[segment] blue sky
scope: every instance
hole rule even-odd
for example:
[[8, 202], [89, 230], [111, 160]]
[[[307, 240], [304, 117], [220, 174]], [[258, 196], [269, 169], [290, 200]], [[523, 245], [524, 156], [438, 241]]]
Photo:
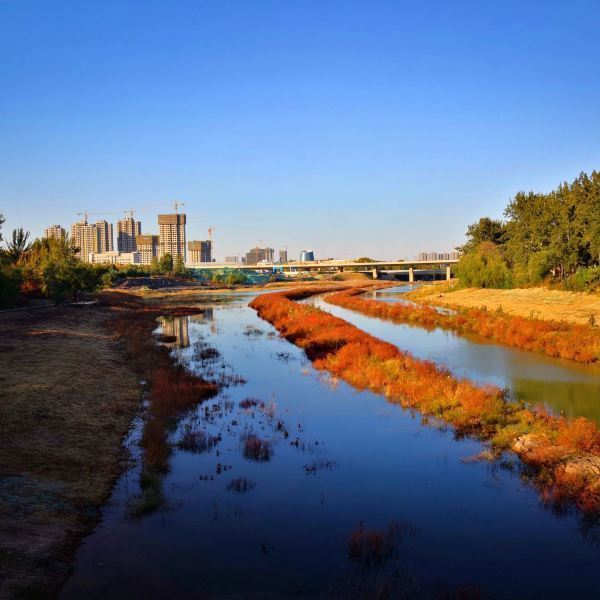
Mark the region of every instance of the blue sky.
[[145, 232], [157, 231], [156, 216], [176, 200], [186, 203], [189, 239], [205, 238], [208, 225], [215, 225], [216, 257], [243, 252], [261, 240], [276, 248], [287, 245], [292, 256], [304, 248], [313, 248], [318, 257], [367, 255], [383, 258], [412, 257], [421, 250], [446, 251], [462, 241], [466, 225], [483, 215], [499, 216], [510, 197], [520, 189], [548, 190], [584, 171], [600, 168], [600, 2], [505, 1], [440, 2], [228, 1], [60, 1], [0, 0], [0, 211], [8, 218], [3, 231], [22, 225], [39, 236], [47, 224], [70, 225], [85, 208], [115, 222], [123, 209], [138, 208]]

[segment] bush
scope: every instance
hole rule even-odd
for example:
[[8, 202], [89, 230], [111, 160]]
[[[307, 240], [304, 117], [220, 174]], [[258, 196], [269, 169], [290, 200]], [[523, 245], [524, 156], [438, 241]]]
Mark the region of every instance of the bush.
[[564, 288], [571, 291], [592, 291], [600, 289], [600, 266], [596, 266], [592, 267], [586, 267], [578, 269], [575, 273], [564, 281]]
[[18, 297], [21, 285], [23, 280], [21, 270], [17, 267], [11, 264], [3, 264], [0, 261], [0, 307], [7, 308], [14, 306]]
[[491, 242], [484, 242], [479, 245], [475, 251], [466, 254], [462, 256], [457, 266], [457, 275], [462, 285], [470, 287], [495, 288], [509, 288], [512, 284], [510, 271], [502, 253], [499, 247]]
[[102, 276], [101, 271], [77, 260], [64, 260], [48, 263], [43, 270], [42, 275], [42, 290], [45, 295], [57, 303], [74, 300], [81, 291], [92, 291], [99, 285]]

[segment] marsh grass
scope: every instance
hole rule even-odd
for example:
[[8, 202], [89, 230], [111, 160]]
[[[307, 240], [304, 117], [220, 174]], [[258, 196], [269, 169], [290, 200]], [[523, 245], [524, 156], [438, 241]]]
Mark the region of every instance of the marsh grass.
[[529, 317], [507, 314], [499, 304], [494, 311], [483, 308], [462, 308], [454, 312], [440, 311], [430, 306], [410, 304], [382, 302], [361, 297], [365, 289], [358, 288], [338, 292], [325, 297], [326, 302], [365, 314], [399, 323], [418, 325], [430, 330], [437, 327], [461, 333], [470, 333], [485, 337], [509, 346], [585, 363], [592, 363], [600, 360], [600, 331], [590, 325], [569, 323], [563, 321], [543, 320], [534, 316], [533, 311]]

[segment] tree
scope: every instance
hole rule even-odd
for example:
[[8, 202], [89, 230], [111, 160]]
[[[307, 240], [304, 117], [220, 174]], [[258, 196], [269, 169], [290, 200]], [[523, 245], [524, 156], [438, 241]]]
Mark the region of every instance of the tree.
[[10, 307], [14, 305], [18, 297], [22, 280], [22, 274], [20, 269], [13, 264], [0, 262], [0, 307], [5, 308]]
[[355, 262], [360, 263], [369, 263], [376, 262], [375, 260], [365, 256], [366, 257], [360, 257], [355, 260]]
[[173, 272], [173, 256], [169, 253], [165, 253], [159, 260], [159, 269], [160, 273], [164, 275]]
[[30, 245], [28, 241], [30, 234], [28, 230], [27, 232], [21, 227], [12, 231], [12, 239], [6, 246], [6, 255], [9, 260], [14, 263], [18, 263], [30, 249]]
[[511, 286], [511, 273], [499, 247], [490, 241], [486, 241], [479, 244], [475, 251], [470, 252], [462, 256], [457, 266], [456, 272], [461, 284], [470, 287], [495, 288], [505, 288]]
[[160, 267], [158, 259], [155, 255], [151, 260], [150, 267], [149, 265], [151, 275], [156, 275], [160, 274]]
[[176, 257], [174, 264], [173, 270], [176, 275], [184, 275], [186, 272], [186, 270], [184, 262], [182, 257], [179, 253]]
[[466, 254], [473, 251], [483, 242], [491, 242], [497, 245], [501, 245], [505, 240], [506, 231], [505, 226], [501, 220], [495, 220], [488, 217], [482, 217], [479, 221], [468, 226], [466, 234], [467, 242], [462, 246], [457, 249], [462, 253]]
[[0, 213], [0, 243], [1, 243], [3, 238], [2, 237], [2, 231], [1, 233], [2, 226], [5, 221], [5, 220], [4, 216]]

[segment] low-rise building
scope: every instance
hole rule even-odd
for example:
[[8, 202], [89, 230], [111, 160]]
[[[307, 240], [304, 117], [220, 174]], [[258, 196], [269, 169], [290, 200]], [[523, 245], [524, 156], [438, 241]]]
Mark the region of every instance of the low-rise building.
[[109, 251], [101, 253], [90, 253], [89, 256], [88, 261], [93, 264], [109, 264], [118, 265], [141, 264], [141, 256], [139, 252], [123, 253], [116, 251]]

